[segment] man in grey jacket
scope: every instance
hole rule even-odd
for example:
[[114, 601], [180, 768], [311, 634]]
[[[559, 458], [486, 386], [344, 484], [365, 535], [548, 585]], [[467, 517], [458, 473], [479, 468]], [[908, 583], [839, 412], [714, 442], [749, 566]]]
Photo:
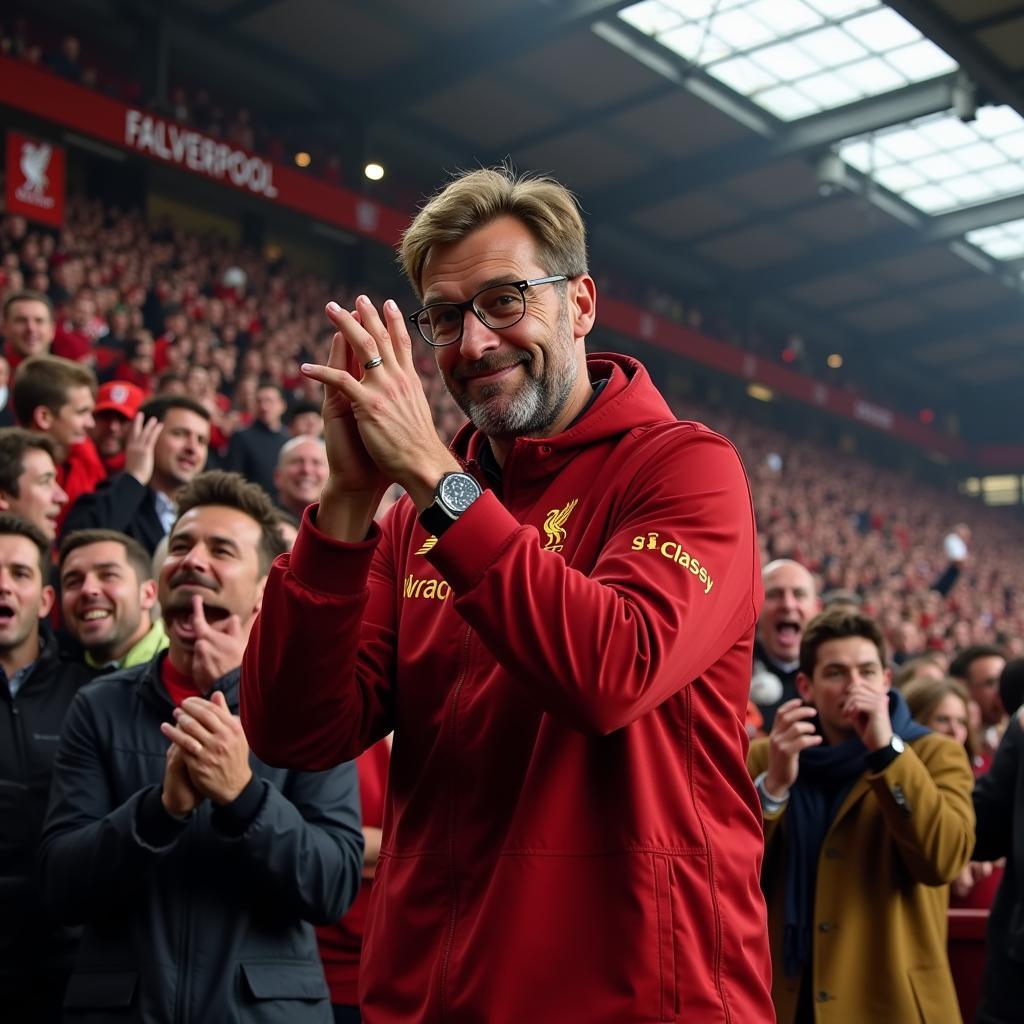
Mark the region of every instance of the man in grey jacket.
[[332, 1017], [312, 924], [335, 921], [358, 892], [362, 853], [356, 774], [350, 763], [320, 774], [275, 770], [251, 755], [237, 715], [239, 665], [270, 563], [284, 549], [272, 504], [261, 489], [234, 474], [211, 471], [182, 490], [158, 589], [171, 647], [148, 664], [105, 676], [82, 690], [69, 711], [57, 756], [41, 855], [43, 896], [55, 914], [86, 926], [65, 1002], [65, 1021], [114, 1021], [326, 1022]]

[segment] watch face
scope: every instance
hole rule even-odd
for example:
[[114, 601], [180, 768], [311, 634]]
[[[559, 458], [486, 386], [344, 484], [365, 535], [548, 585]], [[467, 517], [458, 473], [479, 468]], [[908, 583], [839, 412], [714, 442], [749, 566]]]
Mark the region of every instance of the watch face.
[[438, 492], [438, 496], [441, 502], [456, 514], [461, 514], [480, 496], [481, 490], [477, 482], [472, 476], [462, 473], [447, 474], [442, 480]]
[[893, 735], [891, 742], [892, 749], [897, 753], [902, 753], [906, 747], [901, 737], [897, 735]]

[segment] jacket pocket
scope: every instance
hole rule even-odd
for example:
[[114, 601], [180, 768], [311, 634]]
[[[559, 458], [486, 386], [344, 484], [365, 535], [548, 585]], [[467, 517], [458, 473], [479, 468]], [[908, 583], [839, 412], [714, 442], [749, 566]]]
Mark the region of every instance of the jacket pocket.
[[319, 962], [277, 960], [273, 962], [245, 962], [240, 965], [241, 972], [245, 987], [250, 997], [257, 1000], [319, 1000], [328, 998], [328, 991], [322, 967]]
[[672, 876], [671, 861], [667, 856], [655, 854], [651, 856], [654, 887], [654, 899], [656, 910], [658, 964], [660, 986], [660, 1020], [673, 1022], [677, 1014], [677, 989], [675, 971], [675, 950], [672, 899]]
[[[502, 855], [456, 937], [445, 981], [451, 1020], [485, 1020], [490, 1024], [560, 1024], [585, 1021], [589, 1024], [650, 1024], [677, 1019], [676, 937], [678, 910], [673, 908], [673, 856], [643, 849], [591, 854], [543, 854], [532, 851], [508, 851]], [[373, 933], [373, 943], [387, 938]]]
[[961, 1020], [956, 993], [949, 969], [939, 966], [917, 967], [908, 969], [908, 976], [922, 1024], [948, 1024]]
[[70, 978], [64, 1001], [65, 1009], [127, 1009], [133, 1004], [138, 981], [138, 972], [75, 972]]

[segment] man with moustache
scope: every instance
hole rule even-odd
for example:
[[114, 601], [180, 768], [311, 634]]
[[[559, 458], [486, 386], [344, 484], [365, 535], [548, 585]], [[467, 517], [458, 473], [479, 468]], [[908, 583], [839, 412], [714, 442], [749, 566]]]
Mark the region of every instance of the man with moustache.
[[47, 905], [64, 919], [84, 923], [82, 943], [65, 999], [64, 1021], [150, 1020], [331, 1022], [331, 1011], [312, 924], [332, 921], [352, 902], [359, 885], [362, 851], [356, 778], [352, 764], [313, 774], [269, 768], [251, 755], [237, 715], [239, 665], [272, 558], [284, 549], [271, 502], [259, 488], [234, 474], [211, 471], [184, 488], [157, 587], [171, 645], [150, 662], [103, 677], [83, 689], [69, 711], [56, 760], [52, 794], [40, 856], [41, 876]]
[[54, 444], [44, 435], [16, 427], [0, 429], [0, 511], [8, 511], [27, 521], [40, 530], [50, 543], [55, 539], [62, 509], [66, 505], [68, 496], [58, 482]]
[[278, 503], [283, 509], [299, 519], [308, 506], [318, 500], [328, 476], [328, 466], [325, 443], [320, 438], [309, 436], [297, 436], [286, 442], [280, 452], [274, 475]]
[[51, 539], [27, 521], [5, 512], [0, 513], [0, 1015], [9, 1024], [44, 1024], [59, 1021], [62, 997], [75, 948], [75, 935], [44, 910], [36, 881], [35, 867], [54, 756], [64, 716], [80, 686], [92, 676], [84, 666], [61, 661], [56, 640], [41, 620], [49, 613], [55, 594], [49, 584]]
[[176, 518], [175, 493], [205, 469], [210, 441], [210, 412], [191, 397], [168, 395], [151, 399], [142, 405], [129, 428], [126, 442], [124, 471], [99, 486], [94, 493], [82, 497], [68, 513], [63, 533], [92, 528], [111, 528], [136, 539], [151, 555]]
[[[574, 196], [552, 179], [519, 177], [503, 167], [458, 176], [420, 211], [402, 239], [402, 263], [424, 306], [407, 319], [389, 299], [381, 315], [364, 295], [351, 313], [331, 303], [326, 310], [336, 329], [329, 364], [302, 370], [325, 385], [325, 435], [330, 472], [319, 505], [307, 510], [292, 553], [274, 564], [244, 661], [242, 717], [254, 751], [275, 763], [320, 770], [356, 756], [394, 730], [382, 846], [360, 970], [360, 1006], [366, 1024], [424, 1024], [442, 1019], [507, 1023], [771, 1020], [769, 957], [758, 873], [762, 843], [760, 812], [744, 759], [752, 642], [761, 596], [756, 532], [745, 474], [733, 446], [701, 425], [677, 421], [638, 361], [617, 354], [586, 355], [585, 339], [596, 321], [596, 287], [587, 270], [585, 230]], [[470, 420], [448, 448], [440, 441], [416, 368], [413, 346], [431, 345], [445, 385]], [[380, 498], [396, 482], [407, 493], [378, 525], [373, 522]]]
[[98, 672], [110, 672], [146, 663], [169, 645], [162, 619], [153, 620], [152, 613], [157, 597], [157, 586], [152, 574], [150, 556], [136, 540], [113, 530], [96, 529], [77, 531], [65, 537], [60, 547], [59, 570], [63, 626], [82, 650], [85, 664]]

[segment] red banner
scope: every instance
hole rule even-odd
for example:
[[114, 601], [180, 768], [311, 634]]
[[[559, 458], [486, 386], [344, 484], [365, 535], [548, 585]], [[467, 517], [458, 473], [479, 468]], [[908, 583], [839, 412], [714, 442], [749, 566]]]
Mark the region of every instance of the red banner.
[[59, 228], [64, 220], [65, 186], [65, 151], [60, 145], [9, 130], [7, 134], [6, 185], [6, 208], [8, 213], [21, 215], [30, 220]]
[[333, 186], [295, 168], [269, 160], [165, 118], [103, 96], [26, 63], [0, 57], [0, 102], [99, 140], [229, 186], [300, 213], [315, 220], [394, 247], [410, 217], [348, 189]]
[[817, 407], [834, 415], [855, 421], [945, 457], [963, 460], [970, 456], [966, 442], [945, 436], [909, 417], [849, 392], [832, 387], [798, 372], [644, 311], [634, 306], [601, 296], [598, 325], [637, 338], [727, 374], [764, 385], [780, 396]]

